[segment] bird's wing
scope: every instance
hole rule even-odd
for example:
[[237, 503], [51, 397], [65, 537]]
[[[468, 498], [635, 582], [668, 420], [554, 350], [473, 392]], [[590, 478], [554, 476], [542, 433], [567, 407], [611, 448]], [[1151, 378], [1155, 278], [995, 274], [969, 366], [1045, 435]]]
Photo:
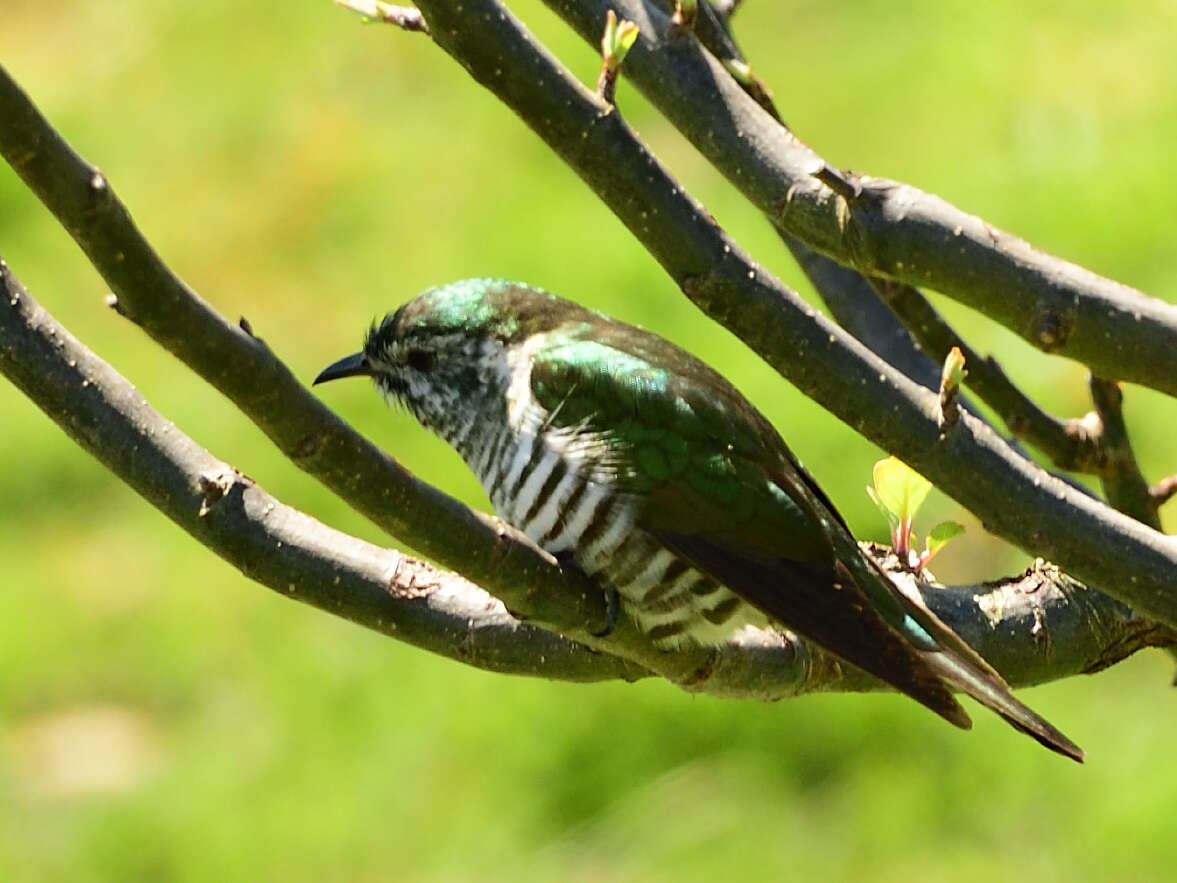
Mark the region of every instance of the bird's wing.
[[963, 729], [972, 723], [952, 695], [952, 686], [963, 690], [1050, 749], [1081, 761], [1083, 753], [1068, 738], [1014, 697], [1001, 677], [916, 597], [906, 596], [874, 561], [862, 553], [829, 499], [798, 463], [768, 421], [715, 371], [667, 342], [620, 324], [594, 330], [594, 337], [548, 348], [534, 362], [530, 388], [558, 425], [593, 434], [597, 449], [607, 452], [614, 479], [640, 502], [637, 526], [769, 616], [836, 655], [887, 682]]
[[655, 346], [643, 336], [634, 341], [598, 337], [545, 348], [532, 364], [531, 391], [559, 427], [576, 428], [605, 440], [619, 486], [639, 500], [637, 526], [778, 622], [900, 689], [957, 725], [967, 727], [970, 721], [941, 679], [891, 622], [904, 618], [899, 602], [888, 596], [882, 611], [860, 588], [835, 553], [829, 535], [846, 528], [812, 480], [796, 471], [789, 453], [767, 421], [720, 376], [675, 348], [670, 355], [679, 361], [666, 368], [667, 352], [647, 353], [639, 347]]

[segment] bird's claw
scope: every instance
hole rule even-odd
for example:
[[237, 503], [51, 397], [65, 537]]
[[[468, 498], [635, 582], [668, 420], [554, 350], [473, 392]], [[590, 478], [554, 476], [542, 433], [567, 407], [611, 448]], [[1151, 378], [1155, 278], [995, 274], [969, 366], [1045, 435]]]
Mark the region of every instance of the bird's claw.
[[606, 619], [604, 628], [590, 633], [595, 637], [600, 638], [606, 637], [612, 633], [616, 626], [618, 619], [620, 607], [620, 596], [616, 589], [609, 587], [604, 589], [604, 594], [606, 609]]

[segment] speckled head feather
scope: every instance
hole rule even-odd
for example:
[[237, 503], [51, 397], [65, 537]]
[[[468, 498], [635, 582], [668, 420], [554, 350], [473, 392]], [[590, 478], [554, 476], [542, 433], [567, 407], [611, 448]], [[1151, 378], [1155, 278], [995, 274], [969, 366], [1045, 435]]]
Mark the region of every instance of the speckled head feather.
[[583, 316], [609, 321], [607, 317], [594, 313], [548, 292], [519, 283], [490, 278], [477, 278], [428, 289], [373, 326], [365, 342], [365, 351], [388, 346], [391, 342], [442, 338], [454, 334], [491, 338], [509, 344], [532, 334], [545, 332]]

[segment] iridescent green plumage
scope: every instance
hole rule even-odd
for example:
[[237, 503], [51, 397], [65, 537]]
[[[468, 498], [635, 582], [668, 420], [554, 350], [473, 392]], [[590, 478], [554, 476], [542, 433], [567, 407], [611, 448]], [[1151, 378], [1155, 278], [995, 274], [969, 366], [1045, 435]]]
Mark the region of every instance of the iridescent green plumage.
[[969, 727], [968, 717], [952, 695], [954, 686], [963, 689], [1050, 748], [1078, 759], [1082, 754], [1072, 742], [1016, 700], [998, 675], [918, 601], [905, 595], [859, 549], [830, 501], [795, 459], [770, 423], [716, 371], [662, 338], [524, 285], [493, 280], [471, 280], [427, 291], [371, 329], [362, 352], [327, 369], [318, 379], [369, 373], [386, 396], [404, 403], [426, 425], [451, 442], [482, 481], [499, 515], [553, 553], [569, 557], [595, 578], [619, 591], [625, 611], [663, 645], [719, 641], [744, 623], [783, 625], [895, 686], [958, 726]]

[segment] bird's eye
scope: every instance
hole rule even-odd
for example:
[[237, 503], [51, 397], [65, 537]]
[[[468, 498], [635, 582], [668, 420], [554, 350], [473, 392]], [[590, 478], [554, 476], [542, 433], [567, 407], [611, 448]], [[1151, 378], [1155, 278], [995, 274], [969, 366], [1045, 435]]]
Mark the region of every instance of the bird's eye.
[[417, 349], [410, 349], [406, 356], [406, 361], [409, 366], [415, 370], [421, 372], [428, 372], [434, 367], [436, 360], [435, 355], [432, 351]]

